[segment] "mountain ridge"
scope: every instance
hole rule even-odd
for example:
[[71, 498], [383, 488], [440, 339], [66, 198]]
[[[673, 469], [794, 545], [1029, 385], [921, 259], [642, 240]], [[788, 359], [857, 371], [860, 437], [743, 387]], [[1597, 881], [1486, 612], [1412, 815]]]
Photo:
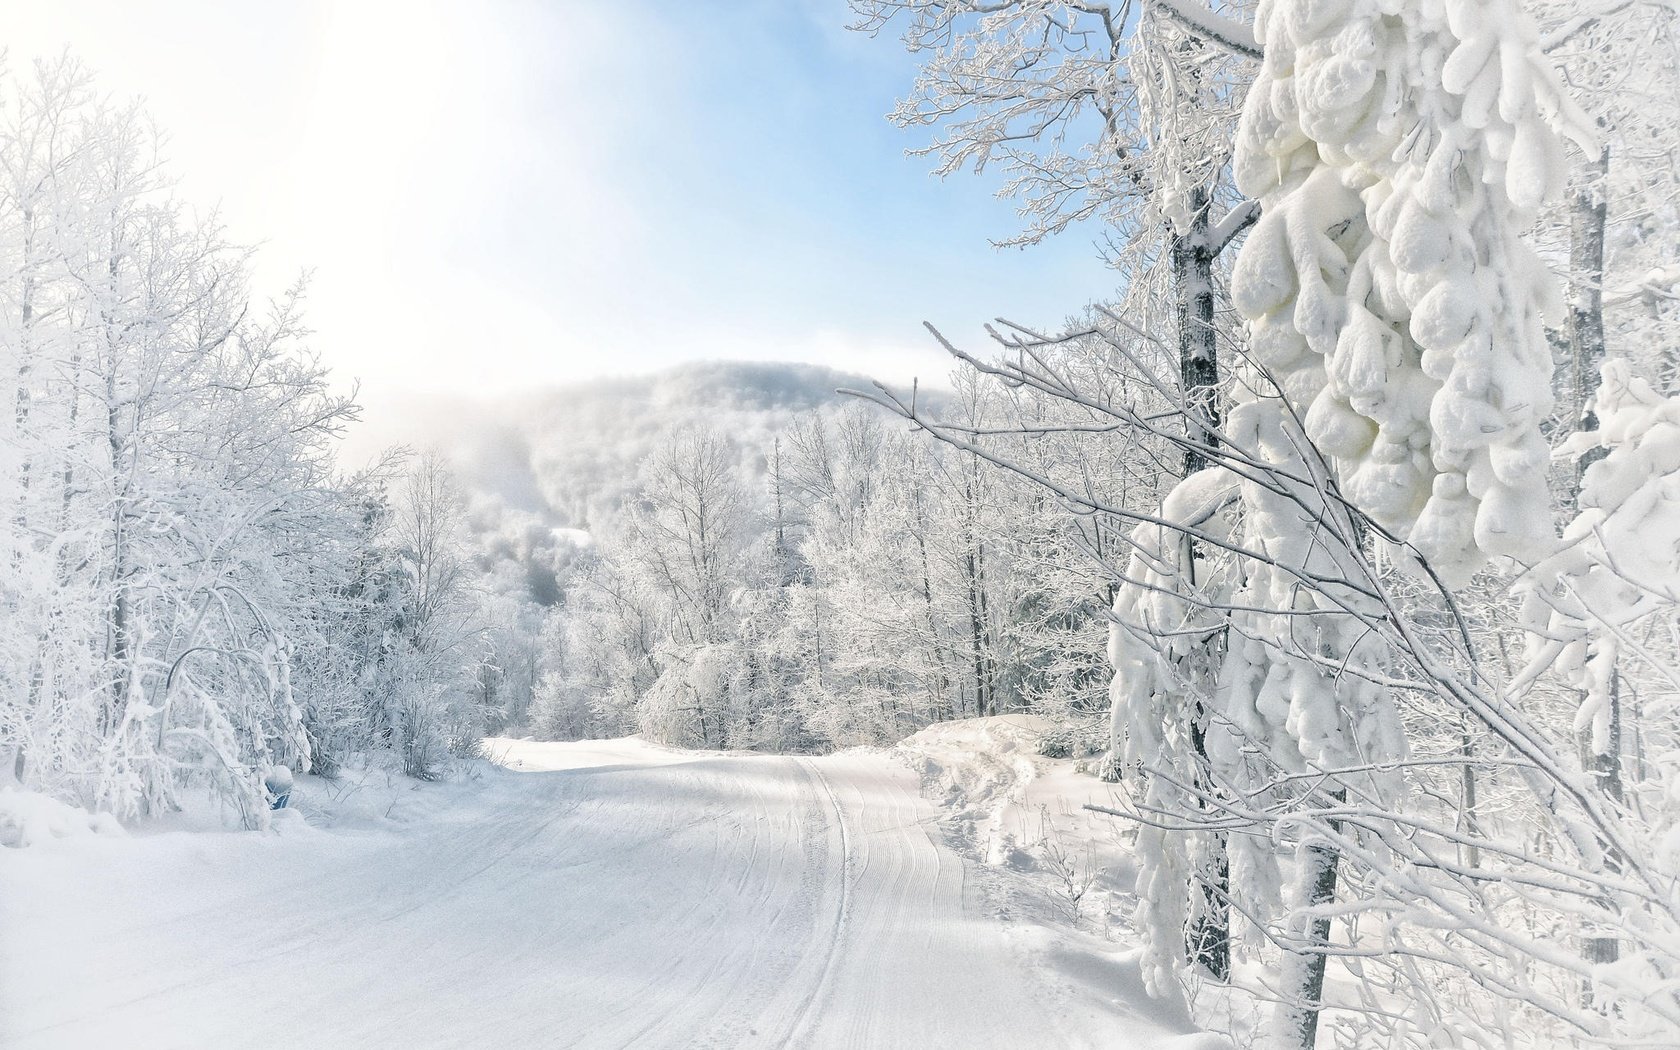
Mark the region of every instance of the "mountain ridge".
[[749, 476], [762, 476], [764, 452], [776, 434], [807, 414], [837, 411], [850, 400], [837, 392], [839, 388], [868, 388], [873, 381], [863, 375], [809, 363], [717, 360], [685, 364], [647, 375], [606, 377], [474, 403], [461, 403], [428, 421], [427, 445], [445, 454], [475, 504], [488, 503], [538, 518], [549, 527], [588, 530], [614, 511], [634, 488], [640, 463], [665, 437], [686, 426], [707, 425], [721, 432], [737, 447]]

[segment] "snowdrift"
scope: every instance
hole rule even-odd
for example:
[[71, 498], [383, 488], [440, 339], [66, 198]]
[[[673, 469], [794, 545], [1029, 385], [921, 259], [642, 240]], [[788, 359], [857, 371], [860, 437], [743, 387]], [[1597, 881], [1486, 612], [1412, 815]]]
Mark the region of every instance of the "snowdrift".
[[124, 835], [121, 825], [110, 814], [94, 813], [65, 803], [44, 794], [15, 788], [0, 789], [0, 846], [17, 848], [51, 840], [99, 834], [110, 835]]

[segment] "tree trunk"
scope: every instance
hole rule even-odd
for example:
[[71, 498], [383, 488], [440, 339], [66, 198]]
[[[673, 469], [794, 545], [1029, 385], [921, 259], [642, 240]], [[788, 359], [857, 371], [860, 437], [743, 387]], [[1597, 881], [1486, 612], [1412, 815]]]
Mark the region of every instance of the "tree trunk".
[[984, 592], [983, 551], [979, 535], [978, 457], [972, 465], [973, 475], [965, 484], [964, 495], [966, 516], [964, 566], [968, 594], [971, 634], [971, 650], [975, 679], [975, 713], [980, 718], [996, 713], [992, 692], [988, 615]]
[[[1578, 430], [1595, 431], [1599, 424], [1591, 405], [1607, 347], [1603, 319], [1604, 244], [1607, 216], [1607, 181], [1610, 153], [1606, 146], [1595, 163], [1577, 174], [1570, 189], [1571, 220], [1570, 265], [1573, 284], [1571, 291], [1570, 340], [1574, 371]], [[1577, 463], [1577, 490], [1580, 473], [1605, 453], [1599, 448], [1586, 452]]]
[[[1210, 241], [1209, 192], [1199, 187], [1191, 195], [1192, 218], [1189, 230], [1173, 235], [1171, 254], [1186, 434], [1192, 445], [1183, 452], [1185, 477], [1208, 466], [1207, 451], [1217, 447], [1219, 377], [1214, 309], [1213, 265], [1216, 254]], [[1229, 979], [1230, 957], [1227, 850], [1223, 834], [1216, 832], [1209, 835], [1209, 855], [1205, 875], [1198, 875], [1191, 891], [1201, 899], [1192, 901], [1192, 919], [1186, 933], [1187, 960], [1221, 982]], [[1204, 739], [1210, 715], [1199, 695], [1191, 697], [1190, 732], [1198, 769], [1206, 771], [1209, 762]], [[1198, 581], [1199, 544], [1187, 538], [1186, 571], [1192, 588]], [[1197, 786], [1204, 791], [1212, 790], [1211, 780], [1201, 774]], [[1211, 650], [1219, 634], [1210, 632], [1203, 644]]]
[[947, 710], [949, 676], [946, 670], [944, 650], [940, 642], [938, 624], [931, 592], [931, 572], [925, 534], [927, 528], [918, 488], [917, 503], [917, 528], [915, 536], [920, 557], [921, 579], [921, 589], [929, 641], [935, 663], [933, 721], [940, 721], [952, 715]]
[[814, 658], [818, 693], [820, 698], [826, 699], [828, 692], [824, 669], [824, 656], [822, 614], [821, 610], [822, 600], [821, 595], [812, 595]]
[[[1299, 941], [1297, 947], [1285, 949], [1279, 992], [1281, 996], [1274, 1019], [1274, 1044], [1277, 1050], [1314, 1050], [1322, 1001], [1331, 923], [1331, 917], [1302, 915], [1294, 932]], [[1296, 907], [1304, 910], [1324, 907], [1336, 899], [1338, 852], [1329, 842], [1304, 844], [1298, 854], [1297, 886], [1300, 897]], [[1330, 796], [1337, 803], [1345, 800], [1345, 791], [1339, 789]], [[1339, 822], [1331, 822], [1331, 830], [1339, 830]]]
[[[1209, 193], [1202, 187], [1191, 193], [1192, 218], [1189, 230], [1172, 235], [1171, 262], [1175, 297], [1186, 432], [1191, 443], [1210, 449], [1217, 445], [1216, 432], [1219, 424], [1217, 334], [1214, 324], [1214, 294], [1213, 265], [1216, 253], [1210, 239]], [[1208, 465], [1208, 458], [1202, 450], [1194, 447], [1185, 449], [1184, 466], [1186, 476]]]
[[[1460, 715], [1460, 752], [1463, 760], [1461, 767], [1461, 790], [1459, 828], [1470, 840], [1479, 839], [1482, 833], [1478, 813], [1478, 788], [1474, 764], [1474, 745], [1467, 720]], [[1481, 861], [1480, 848], [1476, 841], [1468, 841], [1461, 846], [1461, 859], [1468, 868], [1479, 868]]]
[[983, 671], [985, 676], [984, 694], [986, 706], [985, 715], [989, 716], [999, 714], [999, 705], [997, 697], [996, 668], [993, 652], [993, 643], [988, 605], [984, 545], [977, 538], [974, 549], [974, 577]]
[[[1570, 260], [1573, 285], [1571, 290], [1570, 339], [1575, 376], [1578, 429], [1589, 433], [1600, 425], [1592, 404], [1606, 350], [1603, 310], [1604, 256], [1610, 150], [1605, 146], [1596, 161], [1577, 173], [1571, 186]], [[1592, 728], [1583, 731], [1580, 742], [1582, 766], [1606, 797], [1621, 802], [1623, 795], [1621, 756], [1622, 725], [1619, 680], [1613, 668], [1610, 673], [1609, 727], [1603, 751], [1595, 748]], [[1585, 960], [1595, 964], [1614, 963], [1620, 956], [1616, 937], [1597, 934], [1584, 937], [1582, 950]], [[1578, 507], [1580, 485], [1588, 467], [1606, 454], [1604, 449], [1590, 449], [1577, 460], [1575, 498]], [[1607, 848], [1604, 861], [1608, 873], [1620, 872], [1623, 858]], [[1590, 1006], [1593, 1000], [1590, 982], [1582, 988], [1583, 1003]], [[1599, 903], [1613, 919], [1617, 907], [1606, 898]]]
[[971, 634], [971, 651], [975, 681], [975, 713], [977, 717], [984, 717], [988, 714], [987, 707], [985, 665], [983, 647], [981, 613], [979, 604], [977, 570], [974, 550], [971, 546], [965, 555], [965, 572], [968, 592]]
[[[26, 450], [19, 467], [19, 497], [15, 520], [20, 537], [28, 534], [28, 498], [32, 475], [33, 453], [24, 439], [30, 419], [33, 397], [31, 386], [34, 367], [33, 325], [34, 321], [34, 297], [32, 211], [26, 206], [22, 213], [24, 235], [21, 265], [20, 320], [18, 335], [18, 364], [16, 378], [15, 419], [15, 437], [20, 447]], [[21, 566], [14, 564], [14, 572]]]
[[[1210, 832], [1207, 837], [1209, 854], [1203, 871], [1194, 875], [1193, 892], [1199, 892], [1200, 901], [1192, 901], [1192, 918], [1186, 931], [1187, 958], [1192, 965], [1200, 968], [1217, 981], [1226, 982], [1230, 977], [1229, 888], [1229, 864], [1224, 833]], [[1207, 756], [1205, 741], [1206, 711], [1198, 701], [1194, 714], [1191, 733], [1199, 768], [1205, 768]], [[1205, 776], [1198, 776], [1198, 789], [1210, 791], [1211, 785]]]
[[[1605, 797], [1620, 803], [1624, 798], [1621, 758], [1622, 731], [1620, 678], [1612, 670], [1609, 687], [1608, 740], [1602, 752], [1593, 748], [1593, 732], [1590, 726], [1582, 732], [1583, 765], [1592, 781]], [[1583, 958], [1594, 965], [1613, 963], [1619, 959], [1619, 940], [1612, 934], [1601, 933], [1584, 937], [1582, 949]], [[1604, 868], [1607, 875], [1619, 875], [1623, 868], [1623, 860], [1619, 852], [1607, 845], [1604, 852]], [[1598, 899], [1598, 906], [1613, 920], [1619, 910], [1614, 901], [1606, 897]], [[1584, 1006], [1593, 1006], [1594, 998], [1591, 981], [1583, 983], [1582, 996]]]
[[116, 360], [114, 354], [107, 377], [106, 425], [114, 495], [111, 522], [111, 602], [107, 623], [106, 658], [113, 671], [108, 702], [102, 722], [102, 731], [107, 737], [119, 724], [131, 688], [129, 567], [126, 524], [127, 512], [127, 488], [123, 473], [124, 442], [115, 379]]

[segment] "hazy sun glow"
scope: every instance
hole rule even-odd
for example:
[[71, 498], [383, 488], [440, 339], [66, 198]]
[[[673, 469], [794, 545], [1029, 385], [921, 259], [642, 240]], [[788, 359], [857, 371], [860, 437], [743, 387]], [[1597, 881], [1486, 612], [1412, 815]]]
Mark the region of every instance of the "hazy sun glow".
[[118, 0], [73, 0], [11, 13], [9, 59], [14, 68], [72, 45], [114, 97], [141, 95], [164, 132], [184, 196], [219, 211], [234, 240], [263, 243], [258, 274], [268, 290], [312, 271], [309, 315], [318, 348], [343, 380], [360, 379], [377, 430], [393, 402], [416, 392], [492, 395], [710, 357], [807, 360], [903, 380], [947, 371], [918, 324], [924, 317], [973, 340], [983, 320], [1001, 314], [1045, 324], [1114, 284], [1083, 234], [1032, 252], [996, 252], [987, 241], [1014, 232], [1016, 219], [983, 182], [942, 187], [902, 151], [915, 140], [882, 119], [914, 68], [894, 47], [849, 33], [839, 0], [691, 5], [498, 2], [175, 4], [167, 12]]

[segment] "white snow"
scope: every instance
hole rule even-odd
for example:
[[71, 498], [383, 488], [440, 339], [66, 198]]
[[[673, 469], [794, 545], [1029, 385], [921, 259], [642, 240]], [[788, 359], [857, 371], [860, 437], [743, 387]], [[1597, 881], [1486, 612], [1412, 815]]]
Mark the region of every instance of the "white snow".
[[1445, 580], [1464, 583], [1492, 556], [1509, 555], [1530, 564], [1552, 541], [1546, 483], [1547, 447], [1540, 428], [1552, 407], [1546, 319], [1560, 308], [1557, 285], [1521, 235], [1564, 179], [1564, 136], [1590, 146], [1590, 124], [1568, 100], [1521, 5], [1510, 0], [1334, 0], [1322, 3], [1270, 0], [1256, 8], [1256, 32], [1266, 56], [1247, 97], [1233, 165], [1240, 188], [1261, 201], [1262, 217], [1245, 242], [1233, 271], [1232, 302], [1247, 320], [1252, 352], [1307, 423], [1307, 434], [1334, 462], [1344, 491], [1354, 504], [1409, 541]]
[[109, 814], [95, 814], [59, 801], [41, 793], [8, 787], [0, 789], [0, 847], [23, 847], [54, 839], [96, 834], [122, 834], [121, 826]]
[[1042, 774], [1108, 787], [1025, 750], [1023, 736], [961, 725], [915, 738], [902, 752], [856, 751], [818, 758], [671, 751], [633, 740], [563, 744], [497, 740], [490, 746], [507, 770], [483, 768], [471, 778], [430, 785], [375, 771], [351, 774], [336, 784], [300, 777], [280, 834], [183, 832], [70, 838], [0, 852], [0, 1043], [15, 1050], [101, 1046], [378, 1047], [550, 1046], [883, 1047], [887, 1046], [1204, 1048], [1226, 1045], [1142, 994], [1135, 949], [1043, 914], [1041, 860], [993, 870], [949, 834], [960, 804], [945, 810], [923, 797], [907, 756], [1006, 771], [1017, 787]]

